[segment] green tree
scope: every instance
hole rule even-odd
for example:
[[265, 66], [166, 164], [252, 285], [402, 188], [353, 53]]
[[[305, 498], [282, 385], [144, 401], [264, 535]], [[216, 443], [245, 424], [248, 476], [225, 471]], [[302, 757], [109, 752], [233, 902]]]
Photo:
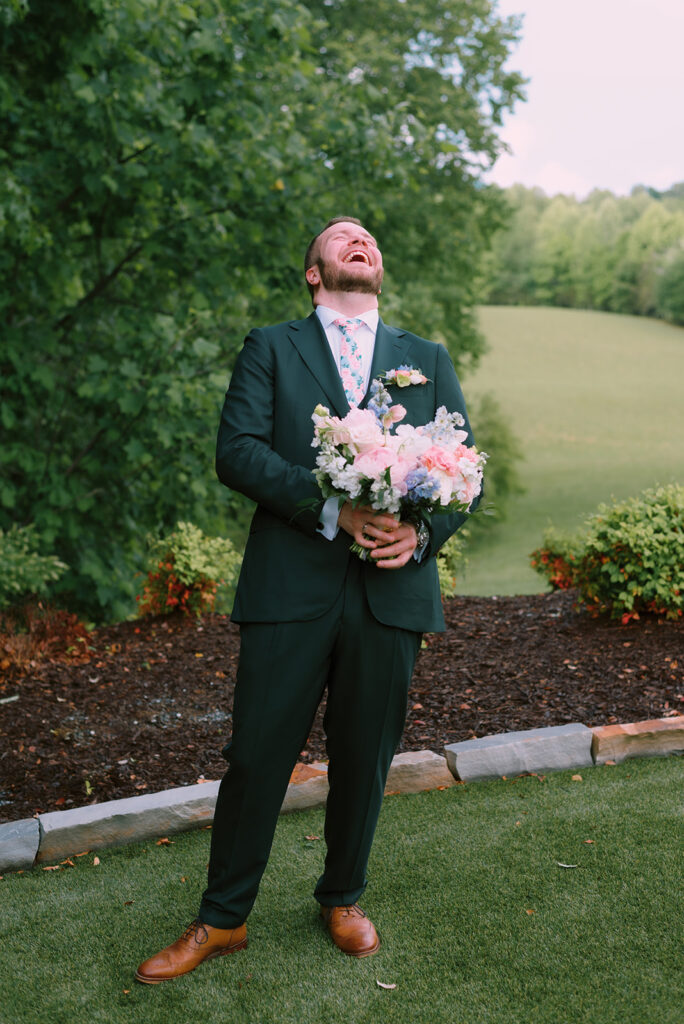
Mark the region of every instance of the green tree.
[[97, 618], [124, 615], [132, 606], [134, 568], [143, 566], [143, 536], [186, 518], [212, 533], [225, 527], [227, 495], [213, 479], [213, 438], [220, 401], [237, 348], [249, 326], [308, 311], [300, 266], [304, 242], [331, 213], [355, 212], [379, 232], [388, 255], [386, 313], [448, 343], [457, 362], [474, 361], [482, 345], [469, 310], [478, 260], [502, 214], [497, 191], [480, 187], [479, 171], [496, 157], [501, 116], [520, 94], [521, 79], [503, 68], [518, 26], [496, 16], [488, 0], [418, 0], [410, 4], [271, 0], [5, 0], [1, 7], [0, 259], [3, 348], [1, 363], [0, 527], [34, 523], [45, 550], [71, 566], [57, 585], [75, 607]]
[[684, 252], [681, 247], [672, 250], [668, 256], [657, 285], [657, 309], [658, 315], [675, 324], [684, 325]]
[[[512, 214], [495, 236], [492, 249], [482, 264], [481, 292], [485, 301], [501, 304], [540, 303], [598, 309], [631, 314], [663, 315], [658, 293], [672, 263], [684, 242], [684, 186], [676, 185], [664, 193], [638, 186], [628, 197], [617, 197], [604, 190], [595, 190], [582, 202], [561, 194], [550, 199], [540, 191], [514, 186], [504, 193]], [[668, 310], [677, 296], [668, 293]]]
[[537, 298], [533, 270], [538, 223], [550, 201], [541, 189], [528, 189], [518, 184], [505, 191], [505, 197], [510, 212], [504, 227], [495, 234], [492, 246], [483, 263], [482, 278], [483, 301], [499, 305], [536, 304]]
[[684, 240], [684, 211], [670, 212], [661, 201], [651, 199], [631, 228], [627, 238], [624, 257], [616, 271], [616, 277], [621, 286], [624, 304], [626, 298], [630, 309], [622, 310], [642, 315], [655, 315], [657, 307], [657, 289], [661, 270], [673, 246]]
[[575, 197], [559, 195], [553, 198], [542, 214], [537, 226], [534, 255], [533, 270], [538, 301], [542, 304], [564, 306], [573, 306], [576, 300], [576, 284], [573, 265], [573, 241], [581, 216]]

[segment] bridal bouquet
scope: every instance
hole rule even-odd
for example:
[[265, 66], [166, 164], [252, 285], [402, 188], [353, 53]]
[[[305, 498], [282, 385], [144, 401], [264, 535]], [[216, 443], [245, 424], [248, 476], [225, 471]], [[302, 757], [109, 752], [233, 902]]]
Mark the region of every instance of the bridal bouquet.
[[[376, 377], [371, 384], [371, 398], [366, 409], [353, 408], [344, 418], [332, 416], [326, 407], [318, 404], [312, 417], [315, 426], [312, 446], [319, 449], [314, 473], [324, 497], [339, 496], [356, 505], [362, 504], [415, 523], [419, 521], [421, 509], [430, 513], [467, 512], [481, 489], [486, 454], [465, 445], [464, 418], [458, 413], [450, 413], [442, 405], [431, 422], [415, 427], [400, 423], [407, 413], [404, 407], [394, 403], [382, 379]], [[401, 367], [385, 374], [383, 380], [403, 386], [425, 383], [426, 377], [412, 367]], [[352, 550], [367, 553], [356, 544]]]

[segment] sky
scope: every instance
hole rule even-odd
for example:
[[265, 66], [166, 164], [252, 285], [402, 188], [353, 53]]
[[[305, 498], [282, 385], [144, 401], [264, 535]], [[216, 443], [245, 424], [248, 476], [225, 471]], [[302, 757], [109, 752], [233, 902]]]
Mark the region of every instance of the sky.
[[506, 66], [529, 78], [526, 103], [518, 103], [505, 122], [501, 135], [513, 152], [500, 158], [486, 179], [505, 187], [517, 182], [542, 188], [549, 196], [563, 191], [583, 198], [594, 188], [608, 189], [617, 194], [628, 194], [634, 185], [643, 184], [662, 190], [684, 179], [684, 0], [498, 0], [497, 9], [501, 15], [524, 14], [522, 39]]

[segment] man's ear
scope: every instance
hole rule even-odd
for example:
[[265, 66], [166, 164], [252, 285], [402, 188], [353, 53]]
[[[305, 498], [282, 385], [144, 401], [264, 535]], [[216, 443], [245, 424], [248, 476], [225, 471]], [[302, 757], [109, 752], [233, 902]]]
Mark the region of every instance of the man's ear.
[[313, 265], [306, 271], [305, 276], [308, 283], [313, 287], [321, 283], [320, 273], [319, 269], [317, 265]]

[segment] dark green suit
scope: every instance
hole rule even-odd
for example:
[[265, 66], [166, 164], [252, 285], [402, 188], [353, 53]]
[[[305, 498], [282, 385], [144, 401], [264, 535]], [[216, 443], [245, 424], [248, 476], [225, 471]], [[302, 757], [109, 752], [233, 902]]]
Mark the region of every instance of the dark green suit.
[[[319, 318], [313, 312], [308, 318], [251, 331], [236, 364], [223, 409], [217, 444], [217, 472], [223, 483], [257, 501], [231, 618], [241, 624], [241, 653], [235, 697], [232, 741], [224, 752], [230, 767], [220, 789], [213, 831], [209, 881], [200, 912], [203, 920], [221, 929], [240, 925], [250, 911], [270, 848], [275, 823], [292, 767], [306, 741], [313, 716], [327, 685], [326, 730], [331, 788], [326, 815], [327, 860], [315, 894], [322, 904], [354, 903], [365, 887], [365, 869], [389, 765], [403, 728], [407, 691], [422, 632], [444, 629], [434, 553], [466, 517], [460, 515], [432, 516], [430, 545], [420, 564], [413, 559], [400, 570], [382, 570], [349, 554], [350, 537], [342, 531], [330, 542], [317, 531], [323, 499], [312, 473], [314, 462], [312, 411], [319, 402], [341, 417], [350, 409]], [[462, 392], [445, 348], [379, 322], [370, 378], [406, 363], [423, 371], [429, 383], [390, 390], [407, 411], [404, 422], [418, 426], [432, 419], [439, 405], [466, 415]]]

